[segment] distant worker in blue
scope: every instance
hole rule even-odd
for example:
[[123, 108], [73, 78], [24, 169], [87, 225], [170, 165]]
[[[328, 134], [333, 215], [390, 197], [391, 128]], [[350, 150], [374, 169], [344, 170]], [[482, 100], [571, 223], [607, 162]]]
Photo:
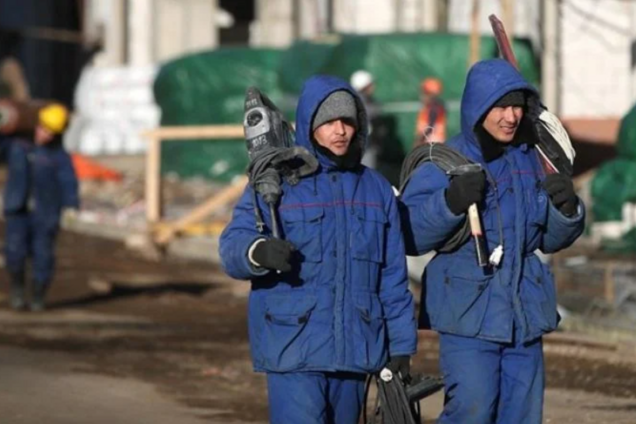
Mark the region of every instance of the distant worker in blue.
[[[296, 143], [312, 152], [320, 163], [318, 170], [295, 185], [284, 184], [282, 197], [278, 208], [283, 239], [272, 238], [270, 228], [260, 233], [256, 226], [252, 188], [248, 187], [235, 209], [233, 218], [220, 239], [220, 253], [225, 270], [234, 278], [251, 280], [252, 288], [249, 300], [249, 332], [253, 364], [256, 371], [267, 373], [270, 422], [276, 424], [357, 424], [363, 402], [365, 374], [378, 371], [385, 366], [405, 376], [409, 374], [410, 358], [416, 351], [416, 328], [413, 299], [408, 287], [405, 253], [396, 199], [389, 183], [378, 173], [360, 164], [367, 140], [368, 121], [362, 102], [351, 86], [336, 77], [318, 76], [307, 80], [300, 97], [296, 117]], [[259, 197], [260, 210], [269, 217], [267, 209]]]
[[[71, 158], [62, 145], [62, 136], [68, 124], [69, 110], [61, 104], [50, 104], [39, 111], [39, 120], [32, 140], [13, 137], [8, 147], [8, 178], [4, 195], [4, 213], [6, 222], [5, 245], [6, 266], [10, 280], [10, 306], [17, 311], [29, 307], [33, 311], [41, 311], [45, 309], [45, 297], [53, 279], [55, 263], [54, 248], [60, 220], [63, 210], [75, 211], [79, 208], [78, 185]], [[25, 279], [28, 259], [31, 259], [31, 289], [30, 304], [27, 298]]]
[[[433, 328], [440, 334], [440, 366], [445, 385], [445, 405], [438, 422], [464, 424], [514, 423], [537, 424], [542, 422], [544, 384], [543, 335], [556, 329], [558, 318], [554, 278], [548, 268], [533, 252], [554, 253], [571, 245], [584, 230], [584, 209], [582, 201], [576, 196], [571, 179], [564, 174], [545, 174], [536, 146], [538, 139], [529, 122], [529, 107], [538, 103], [538, 93], [509, 62], [496, 59], [476, 63], [469, 71], [461, 104], [461, 133], [448, 141], [446, 145], [481, 166], [483, 171], [467, 173], [451, 179], [433, 163], [427, 162], [417, 168], [403, 191], [405, 242], [410, 254], [422, 254], [435, 250], [436, 254], [424, 271], [420, 321], [420, 328]], [[440, 248], [464, 225], [469, 207], [473, 202], [479, 206], [487, 249], [492, 253], [490, 266], [480, 267], [476, 260], [474, 243], [470, 239], [447, 251]]]

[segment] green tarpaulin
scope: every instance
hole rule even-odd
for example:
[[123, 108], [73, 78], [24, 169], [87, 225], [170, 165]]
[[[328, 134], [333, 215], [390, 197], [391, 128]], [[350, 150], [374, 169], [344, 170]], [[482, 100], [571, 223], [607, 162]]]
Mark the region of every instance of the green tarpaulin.
[[596, 174], [592, 182], [593, 212], [594, 221], [598, 222], [609, 221], [622, 221], [622, 205], [627, 202], [636, 202], [636, 105], [622, 118], [617, 144], [618, 158], [603, 164]]
[[617, 144], [617, 150], [619, 156], [636, 162], [636, 104], [623, 118], [621, 122]]
[[[622, 118], [617, 143], [617, 149], [618, 155], [617, 159], [604, 163], [596, 174], [592, 182], [593, 218], [595, 222], [614, 221], [623, 221], [622, 211], [624, 203], [636, 203], [636, 105]], [[636, 253], [636, 229], [633, 229], [617, 240], [603, 240], [603, 249], [615, 253]]]
[[[161, 126], [224, 124], [238, 124], [242, 122], [244, 96], [246, 87], [253, 85], [261, 87], [276, 103], [281, 97], [278, 87], [278, 65], [282, 53], [281, 50], [236, 48], [234, 49], [222, 49], [190, 56], [170, 62], [162, 67], [154, 83], [155, 98], [161, 109]], [[202, 176], [223, 181], [227, 181], [237, 174], [244, 172], [247, 162], [244, 144], [234, 140], [198, 141], [165, 142], [162, 146], [162, 172], [167, 173], [173, 172], [182, 177]]]
[[592, 182], [593, 212], [594, 221], [598, 222], [605, 221], [622, 221], [622, 205], [627, 202], [636, 202], [636, 161], [620, 158], [604, 163], [597, 172]]

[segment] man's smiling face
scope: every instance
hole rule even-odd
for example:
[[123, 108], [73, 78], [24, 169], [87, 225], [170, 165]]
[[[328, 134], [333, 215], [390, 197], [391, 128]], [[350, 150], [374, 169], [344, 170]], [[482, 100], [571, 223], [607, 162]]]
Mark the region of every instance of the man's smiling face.
[[507, 144], [513, 141], [515, 135], [523, 116], [523, 107], [519, 106], [496, 107], [496, 106], [489, 111], [484, 120], [483, 125], [484, 129], [497, 141], [501, 143]]

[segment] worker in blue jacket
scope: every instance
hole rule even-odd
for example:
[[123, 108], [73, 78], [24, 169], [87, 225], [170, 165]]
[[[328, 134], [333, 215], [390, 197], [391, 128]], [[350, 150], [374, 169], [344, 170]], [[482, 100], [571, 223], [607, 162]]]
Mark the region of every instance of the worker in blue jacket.
[[[396, 199], [388, 182], [378, 173], [359, 164], [367, 139], [367, 119], [361, 100], [347, 83], [334, 77], [320, 76], [309, 79], [304, 86], [297, 109], [296, 143], [312, 152], [320, 163], [319, 170], [292, 186], [284, 182], [282, 198], [278, 207], [284, 240], [272, 238], [268, 228], [263, 234], [257, 230], [254, 214], [252, 187], [248, 187], [235, 209], [233, 219], [221, 236], [220, 253], [224, 268], [234, 278], [251, 280], [252, 288], [249, 301], [249, 332], [253, 364], [256, 371], [267, 373], [270, 423], [321, 423], [356, 424], [361, 410], [366, 373], [378, 371], [386, 365], [393, 371], [408, 375], [410, 357], [416, 350], [416, 328], [412, 295], [408, 288], [405, 254]], [[268, 210], [259, 195], [259, 206], [269, 223]]]
[[61, 214], [64, 209], [76, 211], [79, 207], [78, 184], [70, 156], [62, 147], [62, 135], [68, 123], [69, 112], [62, 104], [52, 104], [43, 108], [39, 113], [39, 121], [32, 140], [16, 137], [8, 144], [8, 178], [4, 195], [4, 213], [6, 221], [5, 246], [6, 265], [10, 280], [10, 304], [13, 309], [20, 310], [28, 305], [25, 289], [25, 275], [28, 257], [32, 259], [32, 277], [30, 310], [39, 312], [45, 308], [45, 296], [53, 278], [54, 266], [54, 250]]
[[428, 162], [417, 168], [401, 197], [405, 206], [403, 220], [409, 254], [417, 255], [438, 249], [464, 225], [469, 205], [478, 203], [488, 249], [492, 252], [500, 245], [504, 257], [493, 256], [494, 265], [482, 268], [477, 265], [474, 243], [470, 239], [451, 252], [438, 252], [424, 270], [420, 327], [434, 329], [440, 334], [440, 365], [444, 378], [446, 401], [439, 423], [525, 423], [542, 423], [544, 372], [542, 336], [558, 327], [558, 318], [554, 278], [548, 268], [533, 252], [554, 253], [571, 245], [582, 232], [584, 225], [583, 202], [576, 196], [571, 179], [563, 174], [545, 175], [535, 145], [537, 140], [525, 119], [529, 101], [538, 100], [538, 92], [507, 62], [497, 59], [479, 62], [469, 70], [461, 104], [461, 133], [448, 141], [447, 145], [483, 167], [484, 172], [469, 173], [449, 179], [434, 163]]

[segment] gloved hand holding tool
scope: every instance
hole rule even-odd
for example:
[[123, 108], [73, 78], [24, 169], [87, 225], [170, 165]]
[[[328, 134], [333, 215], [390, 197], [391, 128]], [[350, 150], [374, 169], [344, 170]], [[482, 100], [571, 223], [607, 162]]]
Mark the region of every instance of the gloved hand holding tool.
[[500, 244], [489, 257], [486, 247], [477, 205], [484, 198], [486, 176], [481, 166], [469, 160], [461, 154], [441, 143], [425, 143], [412, 150], [405, 160], [401, 171], [400, 182], [400, 192], [404, 192], [406, 186], [417, 167], [430, 161], [451, 177], [450, 185], [445, 193], [446, 201], [450, 209], [456, 216], [467, 212], [468, 218], [466, 223], [442, 246], [437, 249], [441, 252], [452, 251], [462, 244], [472, 235], [475, 241], [477, 259], [479, 266], [484, 267], [489, 264], [497, 266], [501, 260], [503, 240], [500, 240]]
[[489, 261], [489, 256], [486, 248], [477, 205], [484, 198], [486, 177], [480, 165], [476, 164], [470, 164], [468, 165], [462, 165], [453, 169], [449, 173], [452, 177], [449, 187], [446, 191], [445, 197], [450, 210], [456, 215], [467, 212], [471, 233], [475, 241], [476, 253], [479, 266], [484, 267], [488, 265]]
[[266, 239], [260, 239], [255, 242], [250, 249], [249, 259], [256, 265], [269, 269], [283, 272], [287, 272], [291, 271], [292, 267], [291, 263], [293, 254], [297, 250], [290, 242], [276, 238], [270, 238]]
[[399, 374], [401, 378], [405, 383], [409, 383], [410, 379], [410, 356], [396, 356], [391, 358], [385, 367], [388, 369], [394, 374]]
[[578, 201], [572, 181], [569, 177], [563, 174], [551, 174], [546, 177], [542, 184], [543, 187], [550, 197], [552, 203], [562, 214], [568, 217], [575, 215], [577, 207]]
[[274, 238], [280, 238], [276, 206], [282, 194], [281, 178], [291, 185], [297, 184], [301, 177], [312, 174], [318, 167], [317, 159], [303, 147], [295, 146], [295, 134], [293, 129], [273, 102], [256, 87], [249, 87], [246, 94], [244, 106], [245, 111], [244, 120], [244, 129], [248, 154], [250, 161], [248, 169], [249, 184], [254, 188], [254, 207], [257, 226], [259, 232], [263, 232], [265, 224], [256, 200], [256, 193], [259, 193], [269, 209], [271, 221], [269, 228]]

